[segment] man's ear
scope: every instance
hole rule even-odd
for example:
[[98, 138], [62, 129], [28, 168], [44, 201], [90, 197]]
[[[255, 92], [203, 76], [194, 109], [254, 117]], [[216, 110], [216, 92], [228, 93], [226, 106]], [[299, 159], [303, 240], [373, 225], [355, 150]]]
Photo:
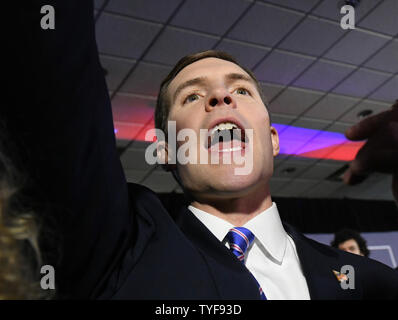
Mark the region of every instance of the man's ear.
[[278, 155], [280, 150], [279, 141], [279, 136], [277, 130], [273, 127], [272, 126], [270, 127], [271, 133], [271, 138], [273, 149], [273, 155], [274, 157]]
[[172, 171], [176, 169], [176, 164], [172, 163], [171, 159], [175, 158], [172, 153], [175, 151], [168, 147], [169, 146], [166, 141], [158, 141], [157, 144], [157, 153], [158, 163], [160, 163], [165, 171]]

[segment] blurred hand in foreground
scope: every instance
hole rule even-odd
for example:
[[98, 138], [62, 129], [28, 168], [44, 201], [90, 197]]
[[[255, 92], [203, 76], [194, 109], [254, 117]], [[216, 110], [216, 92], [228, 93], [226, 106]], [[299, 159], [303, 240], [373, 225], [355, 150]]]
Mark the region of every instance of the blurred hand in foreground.
[[345, 173], [343, 179], [346, 184], [350, 185], [354, 185], [363, 181], [369, 173], [374, 172], [389, 173], [393, 175], [392, 184], [392, 191], [398, 205], [398, 99], [391, 109], [365, 119], [348, 129], [345, 134], [348, 139], [355, 141], [367, 139], [366, 143], [359, 151], [355, 159], [350, 164], [349, 168]]

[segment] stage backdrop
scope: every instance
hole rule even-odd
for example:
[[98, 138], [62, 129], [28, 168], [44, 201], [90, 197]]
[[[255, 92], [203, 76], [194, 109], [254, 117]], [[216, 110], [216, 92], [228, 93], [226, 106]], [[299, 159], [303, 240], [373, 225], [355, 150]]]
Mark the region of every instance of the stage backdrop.
[[[379, 261], [393, 268], [397, 268], [398, 256], [398, 232], [393, 232], [370, 232], [372, 233], [364, 232], [360, 234], [366, 239], [368, 248], [370, 252], [369, 258]], [[319, 242], [329, 246], [334, 237], [334, 234], [306, 234], [306, 236]]]

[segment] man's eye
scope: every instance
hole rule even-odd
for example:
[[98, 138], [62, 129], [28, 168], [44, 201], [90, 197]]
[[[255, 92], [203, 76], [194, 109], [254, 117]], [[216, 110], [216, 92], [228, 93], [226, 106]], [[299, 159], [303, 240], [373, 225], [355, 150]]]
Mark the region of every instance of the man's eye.
[[249, 95], [249, 91], [247, 89], [243, 88], [238, 88], [237, 90], [236, 88], [236, 93], [239, 94], [245, 95]]
[[199, 97], [197, 94], [191, 94], [184, 100], [184, 104], [187, 103], [193, 102], [194, 101], [200, 98]]

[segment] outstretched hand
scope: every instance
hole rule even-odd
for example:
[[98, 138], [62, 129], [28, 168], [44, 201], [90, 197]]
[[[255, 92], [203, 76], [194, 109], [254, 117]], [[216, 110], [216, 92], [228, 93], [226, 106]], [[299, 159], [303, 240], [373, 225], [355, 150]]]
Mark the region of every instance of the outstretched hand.
[[374, 172], [391, 173], [393, 177], [392, 186], [393, 196], [398, 204], [398, 99], [391, 109], [365, 119], [361, 121], [357, 124], [349, 128], [345, 133], [347, 138], [354, 141], [367, 139], [366, 143], [359, 151], [355, 159], [350, 164], [349, 168], [344, 175], [343, 179], [346, 184], [353, 185], [360, 183], [364, 180], [368, 173]]

